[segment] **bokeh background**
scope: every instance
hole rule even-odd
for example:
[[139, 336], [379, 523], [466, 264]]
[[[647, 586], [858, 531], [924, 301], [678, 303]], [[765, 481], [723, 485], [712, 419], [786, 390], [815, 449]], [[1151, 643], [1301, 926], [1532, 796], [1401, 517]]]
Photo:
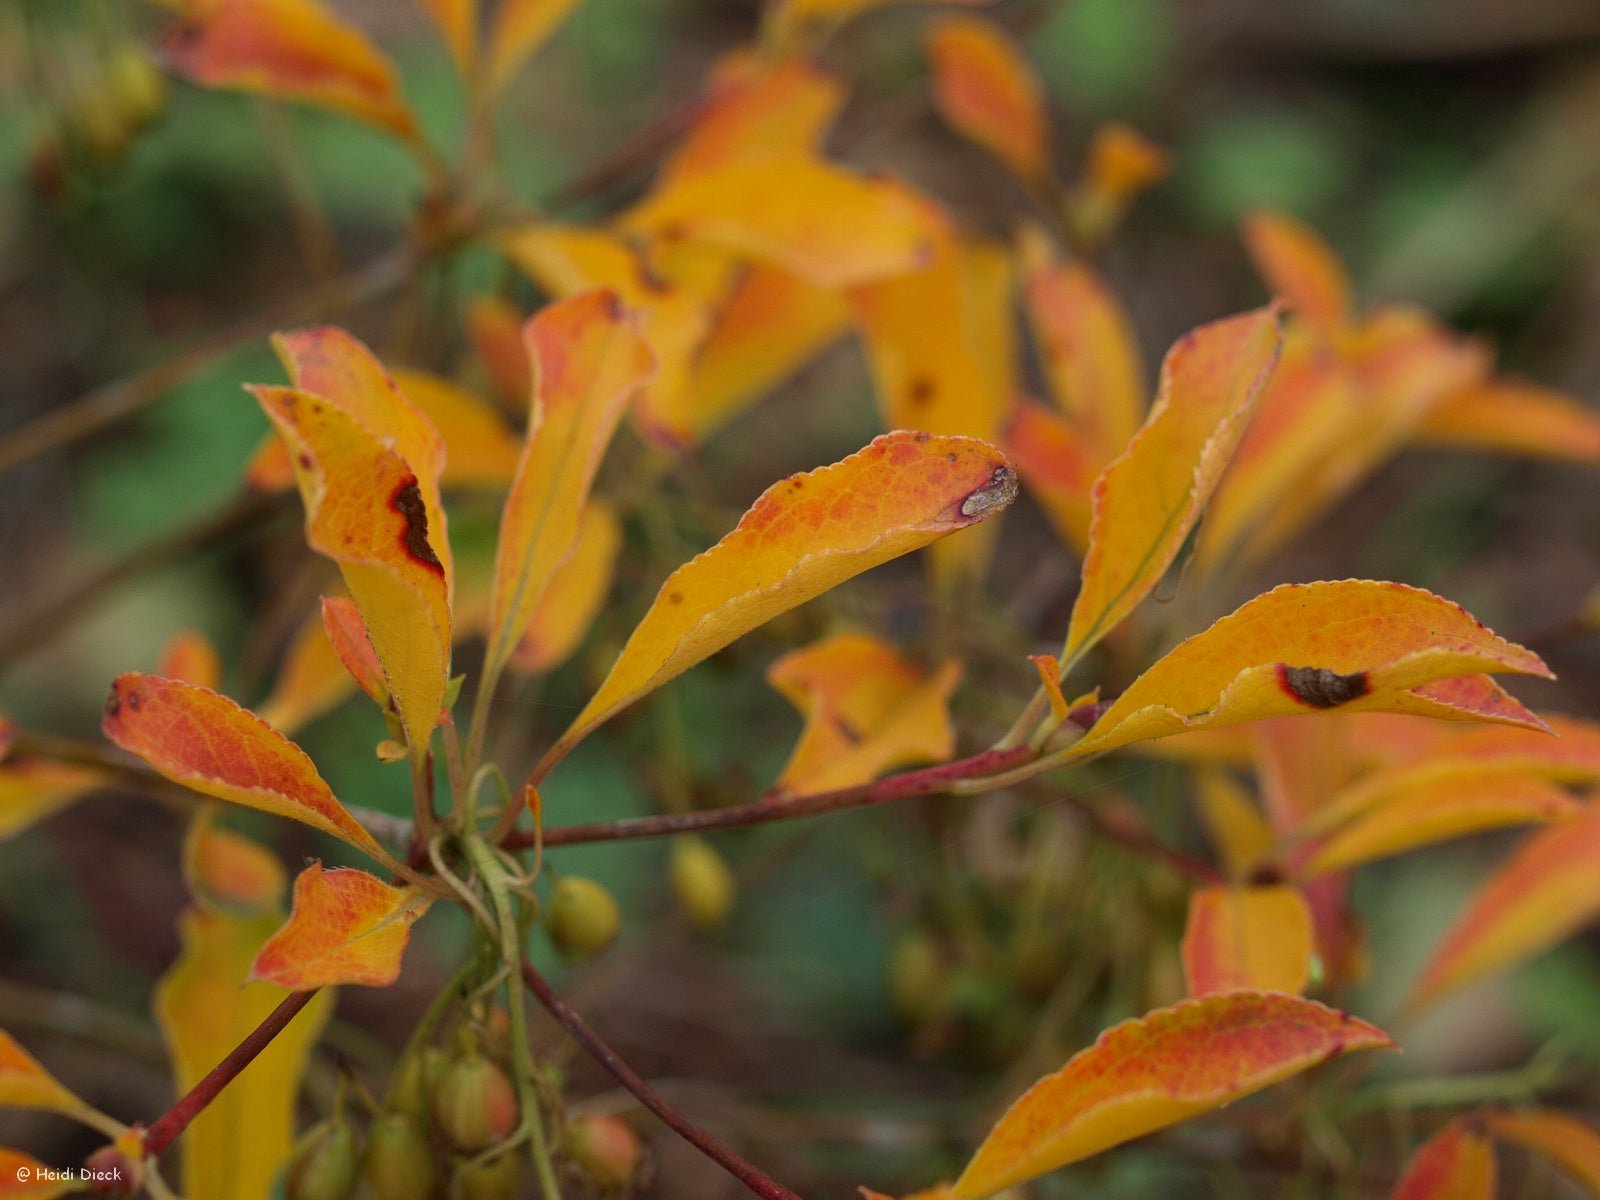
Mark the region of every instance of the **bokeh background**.
[[[1497, 346], [1503, 368], [1592, 401], [1600, 389], [1600, 8], [1587, 0], [1302, 0], [1003, 0], [993, 13], [1019, 38], [1050, 90], [1060, 162], [1074, 163], [1099, 120], [1126, 119], [1174, 154], [1174, 173], [1137, 205], [1104, 265], [1132, 313], [1150, 366], [1183, 330], [1264, 298], [1237, 237], [1246, 210], [1273, 205], [1311, 222], [1344, 256], [1363, 298], [1413, 300]], [[733, 922], [715, 940], [693, 937], [668, 902], [663, 847], [648, 843], [563, 852], [558, 865], [606, 880], [628, 914], [620, 950], [564, 982], [576, 1002], [648, 1077], [807, 1195], [930, 1181], [953, 1166], [1039, 1014], [1014, 996], [976, 996], [977, 1032], [953, 1045], [919, 1045], [894, 1014], [886, 966], [931, 878], [1005, 868], [1016, 835], [1004, 800], [992, 822], [969, 822], [941, 803], [726, 838], [743, 890]], [[423, 183], [414, 164], [378, 135], [331, 116], [172, 83], [154, 118], [136, 132], [120, 125], [108, 65], [128, 41], [149, 40], [160, 14], [91, 0], [19, 0], [0, 14], [0, 440], [45, 412], [309, 295], [336, 271], [373, 261], [400, 236]], [[0, 708], [26, 727], [94, 741], [106, 684], [121, 669], [150, 669], [171, 634], [192, 626], [222, 648], [231, 695], [260, 697], [291, 627], [332, 573], [300, 543], [298, 507], [241, 499], [240, 469], [267, 425], [238, 384], [281, 377], [264, 339], [220, 356], [125, 421], [0, 474]], [[103, 792], [0, 848], [0, 1018], [91, 1099], [124, 1116], [159, 1113], [169, 1092], [148, 990], [176, 952], [178, 817], [134, 796]], [[1285, 579], [1385, 577], [1433, 588], [1546, 655], [1561, 680], [1514, 688], [1536, 706], [1600, 716], [1600, 645], [1571, 616], [1600, 577], [1600, 476], [1583, 468], [1442, 452], [1408, 452], [1196, 622]], [[650, 159], [626, 152], [691, 100], [715, 57], [750, 37], [759, 13], [747, 0], [589, 0], [517, 83], [499, 131], [511, 189], [577, 220], [611, 212], [648, 182]], [[690, 779], [699, 804], [749, 799], [773, 780], [800, 722], [760, 675], [777, 650], [848, 617], [912, 638], [931, 620], [913, 563], [749, 639], [583, 749], [546, 796], [552, 822], [656, 810], [669, 773]], [[575, 663], [514, 697], [501, 750], [513, 764], [562, 726], [664, 575], [778, 476], [842, 456], [876, 431], [871, 385], [860, 349], [849, 339], [706, 446], [693, 488], [666, 483], [667, 535], [632, 547], [610, 610]], [[929, 9], [875, 12], [831, 45], [827, 61], [855, 84], [829, 155], [903, 175], [945, 201], [964, 225], [1005, 237], [1030, 210], [1014, 181], [934, 116], [920, 37]], [[1564, 1064], [1600, 1062], [1600, 967], [1593, 940], [1567, 945], [1410, 1030], [1408, 1070], [1425, 1076], [1520, 1067], [1554, 1044]], [[1059, 1021], [1068, 1041], [1138, 1010], [1145, 947], [1176, 944], [1182, 892], [1104, 846], [1081, 869], [1098, 881], [1064, 919], [1115, 942], [1117, 919], [1150, 925]], [[1362, 876], [1375, 960], [1404, 966], [1372, 982], [1371, 1013], [1393, 999], [1502, 841], [1489, 837]], [[1009, 655], [1058, 643], [1075, 581], [1075, 566], [1025, 501], [1009, 518], [971, 648]], [[397, 359], [441, 367], [460, 353], [459, 304], [508, 278], [488, 254], [468, 253], [391, 302], [343, 314], [340, 321]], [[430, 921], [397, 988], [345, 994], [331, 1054], [359, 1065], [383, 1063], [465, 937], [459, 924]], [[1280, 1194], [1180, 1133], [1095, 1167], [1096, 1196]], [[449, 63], [417, 13], [402, 3], [339, 4], [393, 54], [428, 132], [447, 144], [465, 116]], [[301, 738], [341, 797], [402, 813], [407, 789], [371, 752], [383, 722], [352, 700]], [[1118, 763], [1082, 781], [1134, 793], [1176, 832], [1186, 830], [1181, 776], [1162, 764]], [[659, 1196], [714, 1200], [740, 1191], [665, 1134], [651, 1137]], [[957, 711], [973, 746], [992, 735], [1028, 688], [1016, 672], [981, 667]], [[3, 1117], [0, 1134], [63, 1162], [91, 1148], [54, 1124]], [[259, 822], [290, 863], [329, 851], [306, 834]], [[575, 1060], [573, 1092], [615, 1106], [607, 1081]], [[1558, 1081], [1579, 1104], [1600, 1094]]]

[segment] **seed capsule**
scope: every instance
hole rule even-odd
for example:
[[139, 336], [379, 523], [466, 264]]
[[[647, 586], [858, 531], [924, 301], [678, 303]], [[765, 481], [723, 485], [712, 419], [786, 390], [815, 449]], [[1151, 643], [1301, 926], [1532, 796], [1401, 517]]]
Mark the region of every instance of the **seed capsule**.
[[512, 1083], [501, 1068], [475, 1051], [469, 1051], [447, 1069], [434, 1094], [434, 1113], [438, 1128], [456, 1149], [469, 1154], [481, 1152], [506, 1137], [516, 1125], [518, 1116], [517, 1098]]
[[618, 1117], [602, 1114], [580, 1118], [567, 1125], [565, 1136], [565, 1149], [571, 1160], [601, 1188], [618, 1187], [631, 1181], [637, 1172], [642, 1156], [642, 1146], [632, 1127]]
[[462, 1165], [458, 1167], [451, 1181], [450, 1194], [451, 1200], [515, 1200], [522, 1171], [520, 1157], [513, 1153], [507, 1153], [489, 1163], [475, 1166]]
[[360, 1155], [356, 1133], [341, 1120], [326, 1120], [310, 1127], [301, 1137], [292, 1154], [285, 1179], [285, 1193], [288, 1200], [348, 1200], [357, 1185]]
[[412, 1117], [402, 1112], [387, 1112], [377, 1117], [369, 1128], [363, 1173], [367, 1186], [375, 1200], [429, 1200], [435, 1188], [436, 1172], [432, 1149], [424, 1132]]
[[569, 875], [557, 885], [552, 896], [547, 917], [547, 929], [552, 939], [563, 953], [573, 958], [587, 957], [600, 953], [612, 944], [620, 928], [620, 910], [611, 893], [593, 879]]
[[703, 932], [713, 932], [723, 924], [735, 898], [736, 885], [731, 871], [721, 855], [704, 838], [684, 837], [674, 841], [671, 852], [670, 869], [671, 884], [678, 903], [693, 924]]

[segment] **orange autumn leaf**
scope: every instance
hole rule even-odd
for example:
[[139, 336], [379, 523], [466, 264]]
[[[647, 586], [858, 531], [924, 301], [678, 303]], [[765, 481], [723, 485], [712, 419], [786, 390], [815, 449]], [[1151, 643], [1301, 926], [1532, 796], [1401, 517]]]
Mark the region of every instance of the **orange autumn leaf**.
[[1485, 1121], [1488, 1132], [1498, 1139], [1509, 1142], [1554, 1162], [1581, 1184], [1594, 1196], [1600, 1197], [1600, 1134], [1579, 1120], [1559, 1112], [1544, 1110], [1521, 1112], [1494, 1112]]
[[314, 862], [295, 879], [292, 913], [287, 923], [267, 940], [256, 957], [249, 977], [299, 991], [340, 984], [386, 987], [397, 979], [412, 925], [427, 909], [432, 900], [415, 887], [392, 887], [364, 871], [351, 868], [324, 869]]
[[215, 692], [183, 682], [127, 672], [115, 679], [101, 724], [106, 737], [171, 780], [200, 793], [309, 824], [386, 862], [393, 860], [337, 800], [305, 752], [252, 713]]
[[202, 909], [245, 915], [279, 912], [287, 889], [287, 875], [278, 858], [257, 842], [215, 824], [214, 805], [203, 805], [190, 822], [183, 844], [183, 874], [190, 893]]
[[741, 274], [716, 314], [713, 325], [695, 361], [692, 384], [683, 394], [687, 403], [681, 415], [653, 409], [651, 420], [669, 429], [674, 440], [687, 444], [700, 444], [755, 401], [791, 377], [843, 333], [849, 321], [849, 308], [836, 293], [814, 286], [779, 268], [755, 263]]
[[501, 91], [510, 81], [521, 67], [548, 39], [562, 22], [577, 8], [579, 0], [501, 0], [488, 37], [485, 70], [488, 92], [492, 95]]
[[1455, 447], [1489, 450], [1589, 464], [1600, 464], [1600, 417], [1592, 408], [1558, 392], [1530, 384], [1490, 380], [1471, 386], [1444, 399], [1423, 416], [1416, 429], [1419, 442]]
[[1241, 226], [1247, 250], [1270, 291], [1286, 300], [1291, 310], [1323, 334], [1333, 333], [1350, 317], [1352, 307], [1350, 283], [1340, 260], [1324, 240], [1307, 225], [1285, 214], [1263, 210], [1248, 215]]
[[79, 1117], [92, 1111], [84, 1102], [50, 1073], [4, 1030], [0, 1028], [0, 1108], [47, 1110], [71, 1117]]
[[409, 140], [417, 135], [415, 120], [400, 93], [391, 62], [360, 32], [315, 0], [212, 0], [191, 6], [166, 39], [165, 49], [168, 62], [176, 72], [204, 86], [233, 88], [324, 107], [367, 121]]
[[43, 759], [17, 758], [0, 763], [0, 841], [10, 838], [59, 811], [76, 800], [94, 791], [108, 782], [106, 775], [95, 768]]
[[1243, 989], [1299, 994], [1304, 991], [1310, 975], [1314, 950], [1313, 918], [1299, 889], [1285, 886], [1217, 887], [1200, 888], [1191, 895], [1187, 923], [1182, 944], [1182, 954], [1189, 995], [1197, 996]]
[[622, 542], [622, 527], [613, 509], [603, 501], [593, 498], [585, 509], [571, 556], [556, 570], [507, 664], [512, 670], [527, 674], [542, 674], [555, 669], [568, 659], [577, 649], [604, 604], [611, 587]]
[[377, 655], [355, 602], [345, 597], [323, 597], [321, 603], [321, 622], [329, 643], [349, 677], [382, 709], [390, 708], [390, 696]]
[[[293, 637], [279, 667], [271, 693], [258, 707], [258, 714], [274, 728], [291, 735], [306, 724], [332, 710], [355, 690], [355, 684], [329, 637], [320, 609], [304, 621]], [[371, 665], [374, 677], [381, 686], [381, 673], [373, 656]], [[359, 632], [363, 643], [366, 639], [363, 627]], [[345, 600], [354, 614], [354, 605]]]
[[612, 292], [592, 292], [551, 305], [530, 320], [523, 331], [534, 376], [527, 437], [501, 520], [490, 605], [486, 671], [492, 679], [520, 640], [556, 572], [572, 553], [595, 474], [628, 403], [654, 372], [654, 359], [637, 326]]
[[525, 414], [531, 383], [531, 369], [521, 337], [524, 315], [514, 304], [498, 296], [479, 296], [470, 301], [465, 308], [464, 320], [467, 336], [502, 409], [520, 418]]
[[1002, 432], [1000, 444], [1015, 463], [1023, 484], [1062, 540], [1080, 556], [1086, 551], [1092, 512], [1092, 488], [1100, 468], [1094, 455], [1086, 449], [1084, 439], [1065, 421], [1034, 401], [1024, 400], [1014, 405], [1009, 423]]
[[769, 60], [746, 51], [731, 55], [716, 66], [707, 94], [689, 129], [672, 149], [661, 167], [660, 180], [689, 175], [732, 163], [792, 154], [817, 152], [844, 103], [844, 87], [837, 77], [798, 57]]
[[950, 1191], [951, 1200], [984, 1200], [998, 1192], [1148, 1133], [1227, 1104], [1349, 1051], [1392, 1047], [1392, 1041], [1373, 1025], [1309, 1000], [1274, 993], [1232, 992], [1191, 1000], [1125, 1022], [1109, 1030], [1057, 1072], [1040, 1080], [1002, 1116]]
[[970, 438], [933, 436], [902, 431], [880, 436], [859, 452], [839, 462], [778, 482], [760, 496], [731, 533], [668, 577], [648, 612], [630, 637], [605, 681], [538, 769], [540, 775], [601, 722], [757, 626], [872, 567], [979, 522], [1009, 504], [1017, 491], [1014, 472], [995, 448]]
[[1256, 598], [1170, 651], [1129, 686], [1074, 747], [1078, 754], [1096, 754], [1134, 742], [1197, 729], [1340, 709], [1346, 712], [1385, 711], [1539, 725], [1538, 718], [1478, 678], [1481, 672], [1550, 675], [1538, 656], [1493, 634], [1463, 609], [1424, 590], [1393, 583], [1349, 580], [1278, 587]]
[[1276, 311], [1267, 308], [1200, 327], [1173, 346], [1164, 363], [1154, 405], [1142, 429], [1095, 483], [1089, 545], [1061, 659], [1067, 671], [1145, 597], [1173, 562], [1239, 442], [1264, 383], [1276, 360], [1280, 340]]
[[1594, 866], [1600, 859], [1600, 811], [1592, 810], [1582, 818], [1559, 823], [1532, 836], [1482, 883], [1444, 938], [1414, 988], [1408, 1004], [1416, 1008], [1476, 980], [1507, 969], [1561, 941], [1600, 916], [1600, 873]]
[[805, 716], [805, 727], [773, 790], [780, 797], [852, 786], [869, 781], [897, 767], [946, 759], [954, 752], [955, 737], [947, 704], [961, 674], [959, 665], [950, 661], [931, 676], [898, 654], [888, 642], [867, 634], [842, 634], [790, 652], [775, 660], [766, 673], [767, 682], [782, 694]]
[[[292, 1148], [300, 1087], [314, 1049], [332, 1013], [335, 995], [331, 989], [314, 997], [286, 1028], [193, 1120], [183, 1138], [181, 1189], [186, 1200], [269, 1200], [277, 1194], [283, 1166]], [[172, 1063], [174, 1090], [180, 1096], [206, 1075], [290, 994], [282, 987], [247, 980], [253, 957], [281, 919], [277, 914], [238, 916], [190, 909], [180, 917], [181, 954], [157, 984], [153, 1006]]]
[[451, 627], [448, 557], [436, 480], [426, 489], [417, 470], [368, 427], [331, 402], [309, 392], [277, 387], [254, 387], [253, 392], [290, 447], [306, 512], [306, 537], [312, 548], [334, 559], [357, 606], [407, 735], [411, 755], [425, 755], [444, 695], [450, 659]]
[[10, 1200], [52, 1200], [77, 1189], [73, 1180], [53, 1177], [60, 1173], [24, 1152], [7, 1147], [0, 1147], [0, 1196]]
[[668, 179], [623, 217], [625, 231], [669, 241], [688, 240], [716, 247], [743, 258], [775, 265], [821, 288], [845, 288], [900, 274], [927, 264], [947, 229], [929, 205], [896, 180], [859, 174], [810, 155], [794, 154], [777, 158], [738, 161]]
[[1096, 127], [1086, 153], [1082, 179], [1077, 190], [1077, 219], [1082, 233], [1094, 241], [1107, 235], [1138, 195], [1167, 176], [1172, 168], [1171, 156], [1132, 127], [1122, 122], [1112, 121]]
[[1479, 1130], [1459, 1121], [1450, 1125], [1419, 1148], [1408, 1163], [1391, 1196], [1391, 1200], [1496, 1200], [1497, 1165], [1492, 1144]]
[[[899, 1198], [899, 1200], [950, 1200], [951, 1194], [949, 1186], [940, 1186], [929, 1189], [921, 1190], [915, 1193]], [[895, 1200], [895, 1198], [862, 1186], [858, 1191], [863, 1200]]]
[[215, 648], [205, 636], [194, 630], [183, 630], [173, 636], [164, 648], [155, 674], [213, 689], [220, 687], [222, 670], [220, 658]]
[[637, 424], [648, 439], [671, 448], [681, 448], [694, 424], [691, 415], [697, 402], [691, 381], [697, 356], [710, 328], [711, 314], [704, 301], [692, 291], [659, 277], [635, 244], [614, 232], [544, 224], [523, 226], [504, 235], [498, 245], [514, 265], [548, 293], [563, 297], [602, 288], [615, 291], [626, 308], [636, 314], [657, 363], [656, 375], [644, 390], [634, 413]]
[[1389, 801], [1373, 806], [1329, 836], [1299, 869], [1305, 878], [1346, 869], [1445, 840], [1518, 824], [1551, 823], [1581, 814], [1582, 806], [1562, 789], [1546, 781], [1514, 772], [1501, 771], [1467, 777], [1446, 777], [1426, 786], [1393, 793]]
[[1036, 76], [1013, 42], [992, 23], [972, 18], [952, 17], [935, 22], [926, 41], [932, 65], [934, 98], [937, 109], [950, 126], [990, 152], [1025, 182], [1038, 185], [1050, 177], [1049, 125], [1042, 90]]
[[422, 4], [434, 21], [443, 37], [459, 73], [466, 78], [473, 70], [477, 48], [478, 0], [422, 0]]

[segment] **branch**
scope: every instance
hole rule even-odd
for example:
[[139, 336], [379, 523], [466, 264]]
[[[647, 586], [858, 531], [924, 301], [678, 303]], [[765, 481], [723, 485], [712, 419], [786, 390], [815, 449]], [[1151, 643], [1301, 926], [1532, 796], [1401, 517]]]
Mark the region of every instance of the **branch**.
[[[941, 792], [954, 781], [982, 776], [1011, 767], [1032, 758], [1035, 752], [1024, 745], [1007, 750], [989, 750], [973, 756], [847, 788], [784, 799], [763, 800], [727, 808], [663, 814], [544, 830], [542, 840], [545, 847], [654, 837], [728, 829], [803, 818]], [[535, 843], [533, 831], [514, 831], [505, 842], [507, 849], [527, 848]]]
[[144, 1131], [143, 1148], [152, 1157], [159, 1156], [180, 1136], [196, 1116], [206, 1108], [228, 1084], [250, 1064], [292, 1020], [317, 992], [311, 990], [291, 993], [232, 1051], [185, 1095]]
[[778, 1183], [711, 1134], [693, 1123], [620, 1058], [555, 991], [525, 958], [521, 968], [523, 980], [549, 1012], [575, 1041], [642, 1104], [682, 1137], [738, 1179], [755, 1195], [765, 1200], [802, 1200], [798, 1195]]

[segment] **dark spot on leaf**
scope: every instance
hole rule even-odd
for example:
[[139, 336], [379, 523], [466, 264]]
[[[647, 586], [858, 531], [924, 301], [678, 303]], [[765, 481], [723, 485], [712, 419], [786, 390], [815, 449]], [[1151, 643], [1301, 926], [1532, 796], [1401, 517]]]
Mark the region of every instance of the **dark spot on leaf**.
[[414, 475], [395, 489], [390, 501], [390, 507], [402, 515], [407, 525], [401, 539], [402, 546], [413, 559], [442, 575], [443, 569], [442, 564], [428, 542], [428, 524], [426, 508]]
[[140, 708], [141, 702], [140, 695], [136, 690], [131, 690], [127, 692], [125, 699], [130, 710], [137, 712]]
[[683, 596], [681, 592], [675, 592], [669, 594], [667, 598], [670, 603], [675, 605], [683, 603]]
[[114, 685], [104, 705], [104, 715], [108, 718], [113, 718], [119, 715], [121, 705], [119, 692]]
[[308, 452], [302, 452], [296, 457], [301, 468], [308, 471], [312, 469], [314, 465], [313, 457]]
[[908, 402], [914, 407], [920, 408], [925, 407], [931, 403], [937, 391], [936, 384], [933, 380], [925, 376], [917, 376], [910, 383], [908, 393]]
[[1294, 667], [1279, 663], [1277, 669], [1278, 679], [1281, 687], [1297, 701], [1318, 709], [1334, 708], [1367, 695], [1370, 689], [1366, 672], [1340, 674], [1327, 668], [1311, 667]]

